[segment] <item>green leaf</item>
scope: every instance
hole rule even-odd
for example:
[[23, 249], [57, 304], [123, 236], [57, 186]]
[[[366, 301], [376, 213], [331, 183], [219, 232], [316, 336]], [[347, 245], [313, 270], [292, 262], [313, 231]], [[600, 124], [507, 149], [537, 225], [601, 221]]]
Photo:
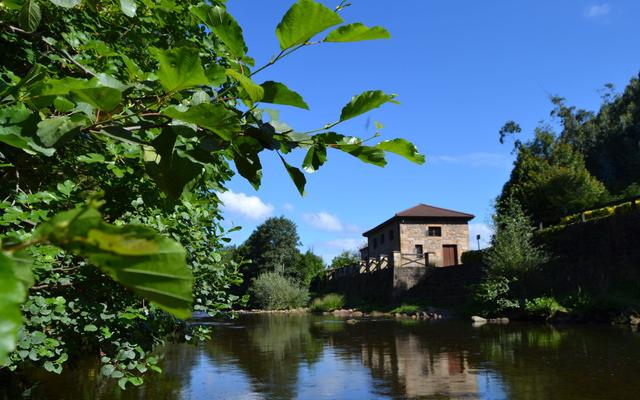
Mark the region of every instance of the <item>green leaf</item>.
[[385, 39], [391, 38], [388, 31], [382, 27], [376, 26], [370, 28], [361, 23], [354, 23], [339, 27], [332, 31], [324, 40], [326, 42], [352, 42], [368, 40]]
[[106, 364], [102, 366], [101, 370], [101, 374], [107, 377], [110, 377], [111, 375], [115, 370], [115, 366], [111, 364]]
[[89, 164], [96, 163], [102, 163], [106, 161], [105, 156], [99, 153], [87, 153], [89, 154], [77, 156], [77, 161], [85, 163]]
[[15, 268], [14, 269], [14, 273], [16, 277], [21, 283], [25, 289], [25, 292], [29, 288], [34, 285], [33, 266], [33, 257], [29, 254], [27, 249], [15, 252], [12, 256]]
[[1, 91], [0, 92], [0, 99], [10, 95], [13, 95], [18, 92], [21, 88], [30, 86], [42, 80], [45, 76], [45, 70], [42, 65], [37, 64], [32, 67], [24, 77], [16, 84], [8, 87]]
[[302, 97], [296, 92], [291, 90], [286, 86], [280, 82], [266, 81], [260, 85], [263, 89], [264, 93], [262, 97], [261, 102], [294, 106], [305, 109], [309, 109], [308, 105], [304, 101]]
[[126, 390], [126, 385], [128, 381], [128, 379], [127, 377], [123, 377], [119, 379], [118, 382], [119, 387], [123, 390]]
[[374, 91], [367, 91], [359, 95], [353, 97], [349, 103], [343, 107], [340, 117], [340, 121], [344, 121], [350, 119], [367, 112], [382, 105], [383, 104], [394, 101], [395, 95], [390, 95], [378, 90]]
[[174, 151], [176, 142], [177, 136], [173, 129], [169, 128], [163, 131], [152, 143], [157, 155], [155, 159], [146, 161], [145, 165], [147, 172], [164, 192], [168, 194], [171, 198], [176, 199], [180, 197], [188, 183], [192, 181], [202, 173], [202, 165], [196, 163], [185, 157], [181, 157], [179, 153]]
[[241, 58], [245, 55], [247, 48], [243, 36], [242, 29], [235, 19], [222, 7], [218, 6], [211, 6], [204, 4], [197, 5], [189, 10], [210, 28], [219, 39], [225, 44], [231, 55], [237, 58]]
[[137, 6], [135, 0], [120, 0], [120, 7], [123, 13], [127, 16], [133, 18], [136, 14]]
[[135, 376], [132, 376], [128, 378], [128, 382], [132, 383], [134, 386], [138, 386], [142, 385], [143, 381], [143, 379], [139, 377]]
[[327, 157], [326, 148], [323, 144], [316, 144], [310, 147], [304, 159], [303, 164], [303, 168], [307, 173], [312, 173], [318, 170], [325, 162]]
[[0, 251], [0, 366], [5, 364], [8, 354], [14, 350], [16, 346], [16, 338], [18, 331], [22, 324], [22, 318], [20, 310], [20, 306], [23, 301], [26, 294], [26, 288], [17, 277], [14, 271], [16, 267], [15, 261], [9, 256]]
[[83, 331], [88, 332], [94, 332], [98, 330], [98, 329], [95, 325], [91, 324], [89, 324], [84, 326]]
[[81, 3], [81, 0], [50, 0], [54, 5], [65, 8], [72, 8], [76, 6]]
[[72, 90], [71, 92], [81, 101], [83, 101], [103, 111], [109, 112], [115, 109], [120, 103], [122, 99], [122, 94], [120, 90], [109, 87], [103, 87], [93, 87], [89, 88]]
[[226, 74], [226, 70], [224, 67], [217, 64], [212, 64], [205, 70], [205, 74], [209, 80], [209, 84], [213, 86], [218, 86], [226, 82], [227, 78]]
[[55, 151], [55, 149], [49, 149], [42, 146], [36, 142], [37, 136], [33, 137], [37, 129], [38, 116], [27, 109], [23, 104], [8, 107], [0, 108], [0, 141], [14, 147], [20, 148], [29, 153], [34, 154], [34, 150], [50, 157]]
[[161, 84], [167, 92], [179, 91], [188, 88], [199, 85], [205, 85], [209, 83], [209, 79], [205, 75], [197, 49], [189, 47], [180, 47], [168, 50], [155, 50], [155, 58], [158, 59], [160, 65], [157, 73]]
[[235, 113], [227, 109], [221, 104], [202, 103], [192, 107], [184, 112], [179, 111], [175, 106], [171, 106], [162, 110], [162, 114], [181, 121], [195, 124], [200, 127], [207, 129], [215, 133], [223, 139], [229, 140], [240, 131], [240, 125], [238, 117]]
[[419, 153], [415, 145], [405, 139], [397, 138], [398, 139], [389, 140], [378, 143], [375, 147], [379, 149], [397, 154], [415, 163], [422, 165], [425, 161], [425, 156]]
[[40, 121], [37, 126], [38, 126], [37, 135], [46, 147], [53, 147], [58, 141], [72, 133], [78, 133], [80, 127], [84, 126], [86, 121], [85, 118], [78, 114], [74, 115], [65, 115], [51, 118]]
[[41, 13], [39, 5], [37, 0], [25, 0], [19, 15], [19, 24], [22, 29], [28, 32], [34, 32], [37, 28], [40, 22], [41, 18]]
[[263, 97], [264, 93], [264, 89], [259, 85], [258, 85], [252, 80], [250, 78], [235, 70], [227, 69], [226, 74], [230, 77], [238, 81], [241, 86], [247, 93], [252, 102], [260, 101]]
[[300, 194], [300, 195], [305, 196], [305, 191], [306, 179], [304, 175], [298, 168], [294, 167], [287, 163], [283, 157], [279, 155], [281, 160], [285, 167], [290, 177], [294, 183]]
[[258, 153], [264, 149], [262, 144], [255, 138], [247, 136], [240, 136], [234, 140], [233, 153], [234, 162], [239, 174], [245, 178], [256, 190], [260, 187], [262, 176], [262, 167]]
[[315, 35], [331, 27], [339, 24], [343, 22], [342, 18], [336, 13], [323, 5], [312, 0], [298, 0], [287, 12], [283, 17], [276, 29], [276, 34], [282, 50], [305, 43]]
[[163, 309], [180, 318], [189, 318], [191, 314], [192, 288], [193, 277], [186, 263], [186, 252], [179, 243], [164, 237], [147, 227], [134, 225], [113, 225], [103, 222], [100, 214], [92, 205], [57, 214], [47, 222], [36, 227], [35, 237], [46, 240], [59, 247], [85, 257], [113, 279], [153, 302]]
[[386, 162], [383, 150], [375, 147], [366, 146], [362, 145], [362, 140], [356, 137], [346, 136], [332, 132], [321, 134], [314, 136], [314, 138], [331, 147], [336, 148], [355, 157], [367, 163], [382, 167], [386, 165]]

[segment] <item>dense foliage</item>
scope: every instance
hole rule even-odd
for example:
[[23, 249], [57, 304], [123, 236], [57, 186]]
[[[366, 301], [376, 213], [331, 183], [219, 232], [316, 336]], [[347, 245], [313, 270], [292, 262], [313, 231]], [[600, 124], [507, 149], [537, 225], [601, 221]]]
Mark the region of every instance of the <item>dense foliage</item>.
[[309, 299], [309, 294], [306, 288], [277, 272], [265, 272], [252, 281], [249, 291], [251, 305], [254, 307], [267, 310], [274, 310], [293, 309], [306, 306]]
[[330, 312], [335, 310], [340, 309], [344, 306], [345, 302], [344, 296], [339, 294], [333, 293], [329, 293], [321, 297], [313, 300], [310, 305], [310, 309], [315, 312]]
[[378, 166], [385, 165], [384, 151], [397, 153], [417, 163], [425, 161], [412, 144], [398, 138], [369, 146], [361, 139], [336, 133], [333, 127], [393, 100], [396, 96], [373, 90], [354, 97], [343, 107], [337, 120], [310, 132], [296, 132], [257, 108], [261, 102], [309, 108], [300, 95], [278, 82], [255, 83], [256, 73], [310, 44], [378, 39], [390, 36], [386, 30], [357, 23], [340, 26], [315, 43], [310, 40], [318, 34], [341, 23], [343, 3], [333, 11], [311, 0], [298, 0], [283, 17], [276, 30], [281, 52], [256, 69], [237, 22], [227, 11], [223, 2], [155, 1], [10, 0], [0, 2], [0, 41], [4, 54], [0, 68], [0, 367], [17, 368], [32, 361], [58, 373], [68, 359], [90, 353], [102, 358], [104, 375], [119, 379], [120, 385], [141, 384], [141, 374], [157, 367], [149, 352], [165, 333], [183, 333], [184, 326], [156, 306], [184, 319], [193, 309], [212, 313], [229, 308], [234, 301], [227, 288], [239, 281], [237, 266], [220, 255], [224, 232], [220, 229], [216, 194], [232, 174], [229, 163], [256, 188], [262, 180], [260, 152], [275, 152], [301, 194], [307, 181], [302, 171], [286, 162], [285, 156], [297, 147], [307, 150], [302, 167], [310, 173], [324, 165], [328, 146]]
[[[536, 128], [533, 139], [525, 142], [515, 140], [516, 161], [510, 179], [505, 185], [500, 198], [515, 197], [536, 222], [553, 222], [565, 215], [597, 206], [611, 200], [640, 195], [640, 124], [640, 80], [633, 78], [620, 96], [613, 94], [611, 85], [607, 85], [607, 90], [603, 97], [603, 103], [598, 113], [566, 106], [564, 98], [552, 97], [554, 107], [550, 115], [559, 122], [560, 131], [556, 133], [551, 127], [544, 125]], [[520, 127], [511, 120], [500, 131], [502, 142], [507, 135], [520, 132]]]
[[335, 269], [350, 266], [357, 265], [360, 261], [360, 255], [355, 251], [343, 251], [343, 252], [334, 257], [331, 262], [330, 267]]
[[474, 299], [483, 311], [490, 313], [500, 313], [510, 309], [517, 309], [524, 306], [527, 295], [528, 278], [540, 268], [549, 258], [547, 252], [534, 242], [534, 229], [529, 218], [525, 213], [518, 201], [511, 197], [504, 200], [498, 207], [499, 211], [494, 216], [494, 235], [492, 239], [491, 247], [483, 252], [483, 260], [486, 267], [486, 275], [483, 281], [474, 288]]
[[321, 276], [325, 269], [324, 260], [309, 250], [301, 254], [299, 249], [300, 241], [296, 226], [294, 222], [284, 217], [271, 217], [257, 227], [248, 238], [235, 252], [236, 259], [246, 261], [241, 268], [244, 277], [245, 285], [249, 285], [251, 281], [261, 274], [268, 272], [276, 272], [307, 288], [313, 279]]

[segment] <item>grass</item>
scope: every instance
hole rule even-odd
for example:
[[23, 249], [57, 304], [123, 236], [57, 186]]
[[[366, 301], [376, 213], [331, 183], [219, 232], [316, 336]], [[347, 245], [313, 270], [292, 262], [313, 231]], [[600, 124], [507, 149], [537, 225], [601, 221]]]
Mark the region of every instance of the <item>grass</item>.
[[344, 306], [344, 296], [338, 294], [330, 293], [320, 298], [317, 298], [313, 300], [310, 306], [311, 311], [318, 312], [328, 312], [340, 309]]
[[390, 313], [395, 314], [413, 314], [419, 311], [422, 311], [422, 307], [419, 306], [414, 304], [403, 304], [391, 310]]

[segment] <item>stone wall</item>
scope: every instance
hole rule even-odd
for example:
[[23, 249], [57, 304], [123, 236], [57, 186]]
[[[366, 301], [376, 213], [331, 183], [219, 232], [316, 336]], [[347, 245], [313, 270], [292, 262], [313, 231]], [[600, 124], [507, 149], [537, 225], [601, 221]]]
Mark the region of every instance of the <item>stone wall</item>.
[[[443, 266], [443, 245], [457, 245], [457, 250], [458, 258], [457, 262], [459, 263], [461, 254], [468, 250], [469, 236], [467, 223], [453, 223], [441, 221], [436, 221], [427, 223], [415, 223], [407, 222], [400, 224], [400, 251], [403, 253], [415, 253], [415, 245], [422, 245], [425, 253], [429, 253], [429, 263], [439, 266]], [[440, 227], [442, 232], [442, 236], [427, 236], [428, 227]]]
[[369, 273], [357, 274], [339, 277], [325, 282], [318, 290], [322, 293], [339, 293], [345, 295], [349, 303], [365, 302], [371, 304], [386, 304], [393, 301], [393, 268], [387, 268], [382, 270]]
[[[393, 252], [399, 250], [399, 229], [397, 221], [392, 221], [371, 232], [368, 237], [368, 252], [369, 258], [376, 258], [382, 255], [386, 255], [391, 256]], [[377, 244], [374, 248], [374, 240], [378, 241]], [[382, 235], [384, 235], [384, 242], [382, 239]]]
[[536, 239], [552, 254], [552, 261], [544, 267], [539, 282], [534, 282], [533, 286], [541, 291], [551, 291], [559, 297], [573, 293], [579, 290], [595, 294], [612, 294], [612, 290], [640, 294], [640, 210], [588, 222], [571, 225], [555, 232], [541, 233]]

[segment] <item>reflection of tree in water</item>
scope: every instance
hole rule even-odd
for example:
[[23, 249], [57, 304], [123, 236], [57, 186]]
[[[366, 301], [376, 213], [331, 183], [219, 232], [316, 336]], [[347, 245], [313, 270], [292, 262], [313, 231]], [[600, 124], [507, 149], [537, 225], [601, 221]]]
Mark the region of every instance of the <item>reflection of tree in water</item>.
[[[14, 376], [9, 380], [0, 379], [0, 399], [5, 400], [22, 398], [22, 391], [31, 389], [27, 398], [35, 400], [55, 399], [60, 400], [115, 400], [172, 399], [180, 398], [180, 392], [189, 377], [183, 371], [189, 371], [192, 367], [198, 351], [197, 347], [185, 344], [172, 344], [158, 350], [164, 353], [161, 363], [163, 370], [162, 374], [150, 372], [144, 376], [145, 382], [144, 386], [137, 388], [129, 385], [127, 390], [123, 392], [118, 388], [116, 380], [103, 376], [100, 372], [101, 364], [97, 358], [89, 357], [76, 363], [67, 365], [61, 375], [52, 374], [38, 368], [24, 376], [18, 377]], [[13, 381], [20, 379], [25, 384], [19, 384]]]
[[294, 398], [298, 379], [298, 373], [301, 363], [313, 364], [320, 358], [323, 348], [322, 341], [313, 337], [310, 330], [311, 324], [311, 317], [307, 316], [269, 315], [242, 319], [243, 329], [221, 329], [217, 331], [213, 340], [205, 346], [209, 356], [217, 362], [232, 363], [240, 367], [248, 376], [255, 391], [266, 394], [268, 398], [281, 398], [285, 399]]
[[[494, 390], [482, 398], [542, 399], [546, 398], [607, 399], [636, 398], [640, 390], [637, 374], [640, 369], [640, 334], [605, 326], [578, 326], [555, 328], [548, 326], [511, 324], [503, 326], [490, 325], [474, 328], [466, 321], [458, 323], [449, 321], [408, 325], [392, 321], [359, 322], [353, 325], [318, 317], [273, 315], [243, 318], [232, 324], [214, 325], [214, 340], [199, 346], [169, 344], [163, 349], [162, 374], [147, 374], [143, 387], [120, 392], [115, 382], [100, 376], [98, 359], [88, 359], [59, 376], [44, 374], [34, 376], [43, 382], [31, 394], [31, 399], [120, 399], [124, 400], [198, 398], [216, 397], [226, 388], [229, 395], [242, 396], [251, 392], [261, 397], [285, 399], [298, 397], [300, 385], [307, 377], [300, 376], [305, 366], [315, 364], [325, 351], [326, 360], [316, 365], [328, 368], [351, 365], [355, 360], [371, 372], [374, 387], [353, 387], [365, 397], [372, 393], [397, 398], [479, 398], [478, 383], [483, 382], [483, 375], [490, 376]], [[20, 392], [7, 392], [2, 389], [8, 382], [0, 380], [0, 399], [19, 398]]]
[[525, 399], [565, 398], [586, 399], [617, 399], [636, 398], [640, 392], [640, 381], [637, 376], [640, 369], [640, 336], [630, 331], [627, 327], [617, 328], [606, 326], [567, 326], [555, 328], [551, 326], [529, 325], [514, 325], [499, 327], [483, 327], [479, 329], [481, 347], [481, 351], [473, 362], [490, 361], [502, 378], [510, 398]]

